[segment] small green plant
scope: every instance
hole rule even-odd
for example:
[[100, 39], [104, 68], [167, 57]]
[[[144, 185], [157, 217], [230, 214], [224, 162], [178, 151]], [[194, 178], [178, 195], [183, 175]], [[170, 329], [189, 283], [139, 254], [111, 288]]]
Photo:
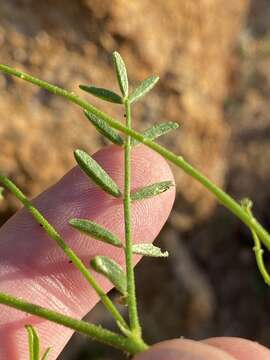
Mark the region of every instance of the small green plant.
[[[12, 75], [36, 85], [68, 100], [81, 107], [86, 117], [98, 131], [110, 141], [124, 149], [124, 189], [122, 194], [118, 186], [100, 165], [88, 154], [80, 149], [75, 150], [74, 155], [77, 163], [82, 170], [94, 183], [111, 196], [122, 199], [124, 210], [125, 238], [124, 243], [114, 234], [107, 229], [88, 219], [70, 219], [69, 224], [75, 229], [93, 238], [115, 247], [122, 248], [125, 254], [125, 270], [113, 260], [105, 256], [97, 256], [89, 262], [89, 269], [68, 245], [57, 231], [32, 204], [18, 187], [9, 179], [0, 172], [0, 182], [16, 196], [36, 220], [63, 251], [96, 292], [107, 309], [115, 319], [120, 332], [115, 332], [93, 324], [73, 318], [52, 310], [22, 300], [5, 293], [0, 293], [0, 303], [60, 324], [88, 336], [92, 339], [117, 348], [131, 355], [145, 351], [148, 347], [142, 337], [142, 333], [138, 315], [133, 265], [133, 254], [156, 257], [167, 257], [168, 253], [149, 243], [133, 244], [131, 222], [131, 203], [137, 201], [156, 196], [169, 189], [174, 185], [171, 181], [164, 181], [146, 186], [131, 193], [131, 155], [132, 147], [142, 143], [154, 150], [198, 181], [216, 197], [219, 202], [227, 208], [245, 224], [251, 230], [255, 245], [254, 249], [259, 269], [266, 283], [270, 285], [270, 278], [264, 264], [261, 243], [270, 251], [270, 235], [259, 223], [254, 217], [251, 211], [251, 202], [246, 200], [239, 203], [219, 188], [181, 157], [171, 152], [154, 141], [159, 137], [172, 130], [177, 129], [178, 124], [173, 122], [162, 123], [154, 126], [142, 133], [136, 132], [132, 126], [131, 106], [149, 92], [159, 80], [157, 76], [152, 76], [143, 81], [135, 90], [130, 93], [126, 67], [123, 60], [116, 51], [113, 55], [113, 62], [121, 94], [117, 94], [110, 90], [81, 84], [79, 88], [103, 100], [124, 106], [126, 123], [124, 124], [112, 118], [75, 94], [19, 71], [4, 65], [0, 65], [0, 71]], [[94, 277], [90, 267], [107, 278], [121, 294], [122, 302], [128, 306], [128, 321], [124, 319], [112, 300], [108, 297]], [[30, 360], [39, 360], [39, 338], [34, 328], [28, 324], [27, 328], [29, 343]], [[49, 348], [41, 359], [47, 359]], [[0, 199], [4, 188], [0, 187]], [[120, 133], [124, 134], [123, 138]]]

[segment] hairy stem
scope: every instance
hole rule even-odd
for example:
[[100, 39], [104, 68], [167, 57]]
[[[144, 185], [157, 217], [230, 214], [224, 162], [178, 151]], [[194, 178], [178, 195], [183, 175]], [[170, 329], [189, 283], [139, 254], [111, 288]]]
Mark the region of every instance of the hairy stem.
[[162, 146], [146, 138], [141, 134], [133, 130], [128, 128], [120, 122], [114, 119], [96, 108], [78, 96], [74, 93], [55, 86], [22, 72], [16, 70], [5, 65], [0, 65], [0, 71], [1, 71], [7, 74], [16, 76], [24, 80], [34, 84], [51, 92], [56, 95], [64, 97], [64, 98], [99, 117], [113, 128], [122, 132], [128, 135], [149, 147], [180, 168], [186, 173], [191, 176], [199, 182], [213, 194], [217, 198], [219, 202], [227, 208], [245, 224], [256, 232], [262, 242], [270, 252], [270, 235], [253, 216], [252, 220], [243, 208], [229, 195], [222, 190], [180, 156], [176, 155]]
[[[125, 141], [125, 161], [124, 198], [124, 210], [125, 232], [125, 251], [126, 267], [127, 281], [128, 303], [128, 307], [130, 322], [131, 331], [135, 333], [139, 336], [141, 336], [141, 329], [139, 323], [137, 308], [136, 295], [134, 272], [133, 266], [132, 245], [131, 213], [131, 199], [130, 195], [131, 187], [131, 139], [129, 135], [127, 135]], [[129, 101], [125, 99], [124, 106], [125, 104], [126, 126], [127, 128], [131, 128], [131, 110]]]
[[127, 352], [131, 354], [136, 354], [145, 351], [148, 347], [141, 339], [133, 338], [127, 338], [104, 328], [84, 321], [78, 320], [68, 316], [32, 303], [27, 302], [4, 293], [0, 293], [0, 303], [8, 306], [40, 317], [72, 329], [93, 339]]
[[80, 259], [74, 252], [65, 242], [58, 232], [54, 228], [44, 217], [33, 205], [16, 185], [10, 180], [0, 173], [0, 182], [14, 194], [31, 214], [36, 220], [43, 228], [46, 232], [57, 244], [65, 253], [75, 266], [82, 274], [88, 282], [94, 289], [107, 309], [112, 315], [124, 328], [128, 328], [128, 327], [124, 319], [110, 299], [96, 281], [90, 272]]

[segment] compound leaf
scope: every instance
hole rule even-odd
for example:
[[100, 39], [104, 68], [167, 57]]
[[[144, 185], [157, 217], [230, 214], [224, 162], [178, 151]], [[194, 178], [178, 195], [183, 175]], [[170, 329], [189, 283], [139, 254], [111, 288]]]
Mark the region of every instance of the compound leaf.
[[142, 97], [148, 93], [155, 85], [158, 82], [159, 78], [158, 76], [151, 76], [142, 81], [142, 83], [128, 96], [130, 103], [133, 103], [137, 101]]
[[169, 255], [167, 251], [163, 252], [162, 252], [160, 248], [148, 243], [142, 243], [140, 244], [134, 244], [132, 247], [132, 252], [135, 254], [152, 257], [168, 257]]
[[[145, 138], [150, 140], [154, 140], [163, 135], [171, 131], [172, 130], [177, 129], [179, 126], [179, 124], [175, 122], [170, 122], [172, 121], [168, 122], [157, 124], [148, 129], [141, 134], [145, 137]], [[140, 143], [138, 140], [134, 139], [132, 139], [132, 144], [133, 146], [138, 144]]]
[[128, 80], [126, 67], [124, 62], [121, 56], [117, 51], [113, 52], [113, 60], [116, 73], [119, 86], [123, 96], [126, 97], [128, 96]]
[[153, 197], [158, 195], [166, 191], [171, 187], [173, 186], [173, 182], [171, 181], [163, 181], [161, 182], [155, 183], [139, 189], [139, 190], [133, 193], [131, 193], [131, 200], [133, 201], [142, 200], [144, 199]]
[[93, 86], [82, 85], [78, 85], [80, 89], [89, 93], [103, 100], [114, 103], [119, 104], [123, 104], [122, 99], [119, 95], [112, 91], [106, 89]]
[[99, 186], [106, 192], [110, 194], [115, 197], [121, 197], [121, 192], [117, 185], [112, 179], [105, 171], [92, 157], [82, 150], [77, 149], [74, 153], [75, 158], [80, 168]]
[[123, 270], [120, 265], [113, 260], [108, 257], [104, 256], [97, 256], [91, 261], [91, 265], [94, 269], [94, 270], [103, 275], [108, 279], [111, 281], [111, 282], [119, 292], [125, 296], [127, 295], [127, 287], [126, 276]]
[[69, 224], [74, 228], [96, 239], [101, 241], [121, 248], [122, 244], [119, 238], [103, 227], [99, 225], [92, 221], [83, 219], [78, 219], [74, 218], [69, 221]]
[[99, 118], [95, 115], [87, 111], [84, 111], [85, 114], [88, 119], [95, 127], [100, 133], [113, 143], [117, 145], [123, 145], [123, 140], [119, 134], [118, 132], [113, 129], [108, 125], [107, 125], [105, 121]]

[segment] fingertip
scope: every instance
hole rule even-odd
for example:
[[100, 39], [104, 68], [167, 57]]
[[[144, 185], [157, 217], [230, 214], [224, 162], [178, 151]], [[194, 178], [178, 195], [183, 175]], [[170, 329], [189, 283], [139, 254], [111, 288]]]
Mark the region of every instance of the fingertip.
[[196, 341], [184, 339], [174, 339], [172, 340], [166, 341], [156, 344], [147, 351], [135, 357], [134, 360], [200, 360], [236, 360], [235, 358], [225, 352], [221, 350], [206, 344], [201, 343]]

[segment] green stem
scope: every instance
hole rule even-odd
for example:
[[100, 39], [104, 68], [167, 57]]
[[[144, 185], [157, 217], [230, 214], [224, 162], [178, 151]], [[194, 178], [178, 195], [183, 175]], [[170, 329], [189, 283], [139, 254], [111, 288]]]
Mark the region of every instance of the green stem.
[[[270, 285], [270, 276], [265, 266], [263, 255], [264, 251], [261, 246], [261, 243], [259, 237], [258, 237], [256, 232], [251, 228], [250, 229], [254, 241], [254, 245], [253, 250], [255, 254], [256, 261], [259, 271], [261, 274], [264, 280], [267, 285]], [[242, 206], [244, 210], [245, 210], [252, 220], [253, 216], [252, 209], [251, 211], [252, 203], [249, 199], [247, 201], [243, 202], [242, 201]]]
[[261, 249], [261, 244], [259, 239], [256, 233], [253, 229], [250, 229], [253, 237], [254, 243], [253, 251], [254, 251], [257, 264], [259, 270], [264, 280], [267, 285], [270, 285], [270, 276], [265, 266], [263, 255], [264, 252], [262, 248]]
[[0, 71], [1, 71], [7, 74], [16, 76], [24, 80], [34, 84], [51, 92], [56, 95], [61, 96], [99, 117], [112, 127], [134, 138], [149, 147], [180, 168], [199, 182], [206, 188], [217, 198], [219, 202], [227, 208], [245, 224], [254, 230], [268, 250], [270, 250], [270, 235], [258, 222], [255, 218], [250, 219], [249, 215], [242, 208], [235, 200], [213, 183], [181, 157], [176, 155], [160, 145], [150, 140], [143, 137], [143, 135], [125, 126], [120, 122], [114, 119], [96, 108], [72, 92], [69, 92], [61, 88], [55, 86], [24, 73], [16, 70], [5, 65], [0, 65]]
[[93, 339], [127, 352], [131, 354], [136, 354], [145, 351], [148, 347], [141, 339], [137, 339], [134, 337], [127, 338], [104, 328], [84, 321], [78, 320], [52, 310], [47, 309], [35, 304], [30, 303], [7, 294], [0, 293], [0, 303], [8, 306], [48, 320], [74, 330], [88, 336]]
[[[123, 200], [124, 204], [125, 237], [125, 249], [126, 269], [127, 281], [128, 303], [128, 307], [130, 322], [131, 331], [132, 331], [139, 336], [141, 336], [141, 330], [138, 317], [136, 297], [135, 280], [134, 276], [132, 246], [132, 240], [131, 217], [131, 199], [130, 195], [131, 187], [131, 139], [129, 135], [127, 135], [125, 141], [125, 155], [124, 153], [125, 161], [124, 198]], [[131, 128], [131, 109], [129, 101], [125, 99], [124, 103], [125, 107], [126, 123], [126, 128]]]
[[117, 309], [110, 299], [102, 289], [91, 274], [90, 272], [80, 259], [74, 252], [65, 242], [58, 232], [54, 228], [44, 217], [32, 204], [17, 186], [10, 180], [0, 173], [0, 182], [14, 194], [31, 214], [36, 220], [43, 228], [46, 232], [57, 244], [65, 253], [75, 266], [82, 274], [88, 282], [94, 289], [99, 296], [101, 300], [105, 306], [112, 315], [124, 328], [129, 328], [122, 316]]

